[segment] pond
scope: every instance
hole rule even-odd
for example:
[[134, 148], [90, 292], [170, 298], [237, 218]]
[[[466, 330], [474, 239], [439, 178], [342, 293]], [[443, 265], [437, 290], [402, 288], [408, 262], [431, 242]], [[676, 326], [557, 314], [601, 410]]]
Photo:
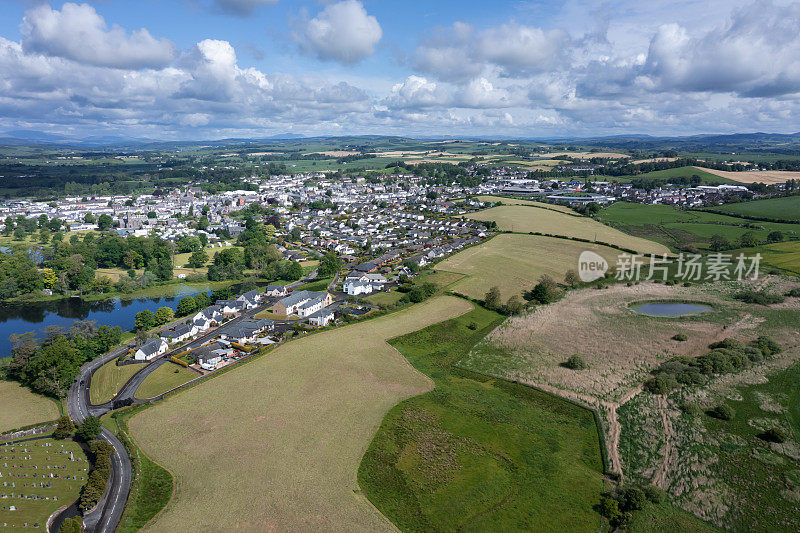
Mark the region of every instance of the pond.
[[209, 287], [182, 285], [177, 285], [173, 296], [164, 297], [124, 299], [117, 298], [95, 301], [86, 301], [74, 298], [43, 302], [5, 303], [0, 304], [0, 358], [9, 357], [11, 353], [10, 335], [34, 331], [41, 334], [47, 326], [58, 326], [68, 329], [76, 320], [94, 320], [98, 325], [119, 326], [125, 331], [131, 330], [135, 322], [135, 314], [146, 309], [154, 312], [160, 307], [176, 308], [180, 298], [194, 295], [202, 291], [207, 291]]
[[682, 302], [651, 302], [649, 303], [639, 304], [631, 306], [634, 311], [641, 314], [658, 317], [675, 317], [695, 315], [712, 310], [712, 307], [708, 305]]

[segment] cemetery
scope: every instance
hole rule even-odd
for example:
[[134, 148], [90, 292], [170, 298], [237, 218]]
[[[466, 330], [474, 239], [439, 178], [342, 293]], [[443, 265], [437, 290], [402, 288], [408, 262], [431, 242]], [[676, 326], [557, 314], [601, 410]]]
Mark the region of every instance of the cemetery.
[[45, 531], [48, 517], [59, 509], [72, 503], [78, 498], [82, 487], [86, 482], [90, 464], [85, 454], [79, 445], [71, 440], [57, 440], [50, 438], [38, 438], [12, 444], [6, 443], [0, 444], [0, 530], [6, 531], [11, 529], [20, 530], [29, 529]]

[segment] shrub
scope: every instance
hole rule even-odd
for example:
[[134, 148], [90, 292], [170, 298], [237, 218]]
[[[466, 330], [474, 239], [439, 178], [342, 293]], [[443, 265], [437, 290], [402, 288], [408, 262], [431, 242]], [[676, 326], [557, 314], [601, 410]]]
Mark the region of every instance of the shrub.
[[682, 412], [694, 416], [699, 415], [702, 411], [698, 404], [694, 403], [695, 402], [683, 401], [679, 406]]
[[790, 290], [787, 294], [787, 296], [792, 297], [800, 297], [800, 287], [798, 287]]
[[94, 468], [90, 473], [86, 484], [83, 488], [80, 500], [79, 507], [83, 513], [93, 508], [98, 503], [105, 491], [107, 482], [110, 476], [111, 470], [111, 457], [114, 452], [113, 446], [107, 442], [102, 440], [95, 440], [90, 443], [90, 451], [94, 457]]
[[624, 487], [620, 492], [618, 498], [619, 502], [619, 506], [622, 511], [627, 512], [643, 509], [647, 501], [644, 491], [640, 488], [635, 486]]
[[475, 321], [471, 322], [467, 325], [467, 328], [474, 331], [475, 330], [477, 330], [478, 326], [478, 325]]
[[735, 412], [733, 408], [726, 404], [720, 404], [712, 409], [708, 412], [709, 416], [722, 420], [728, 421], [734, 419], [735, 415]]
[[619, 508], [619, 503], [615, 499], [608, 496], [603, 496], [600, 501], [599, 510], [600, 514], [613, 523], [619, 520], [621, 516], [621, 512]]
[[79, 425], [75, 433], [76, 437], [86, 442], [89, 442], [97, 438], [102, 429], [101, 423], [99, 418], [92, 416], [88, 416], [81, 425]]
[[770, 293], [766, 291], [744, 290], [735, 294], [734, 298], [746, 303], [762, 305], [768, 305], [780, 303], [784, 302], [786, 298], [782, 295]]
[[665, 499], [666, 495], [665, 491], [655, 485], [649, 485], [644, 488], [644, 493], [647, 499], [648, 500], [653, 503], [656, 504], [662, 503]]
[[777, 443], [782, 443], [786, 441], [788, 436], [785, 430], [779, 427], [773, 427], [757, 436], [765, 441]]
[[[180, 359], [176, 356], [170, 356], [170, 361], [183, 367], [188, 369], [189, 365], [185, 360]], [[184, 353], [188, 353], [186, 352], [181, 352]]]
[[680, 333], [675, 335], [671, 338], [674, 340], [682, 342], [687, 341], [688, 339], [687, 335]]
[[83, 522], [81, 518], [76, 516], [76, 517], [64, 519], [60, 528], [60, 533], [82, 533], [83, 529]]
[[653, 394], [657, 394], [662, 395], [668, 394], [672, 387], [670, 387], [668, 382], [664, 376], [659, 375], [646, 381], [643, 386], [645, 390], [649, 391]]
[[782, 347], [770, 337], [766, 336], [760, 336], [755, 343], [755, 346], [760, 349], [764, 356], [768, 357], [782, 352]]
[[573, 370], [583, 370], [588, 369], [589, 365], [579, 354], [574, 354], [568, 358], [565, 364], [566, 367]]
[[57, 427], [54, 432], [52, 436], [56, 439], [64, 439], [70, 436], [75, 429], [75, 428], [69, 416], [63, 416], [58, 419]]

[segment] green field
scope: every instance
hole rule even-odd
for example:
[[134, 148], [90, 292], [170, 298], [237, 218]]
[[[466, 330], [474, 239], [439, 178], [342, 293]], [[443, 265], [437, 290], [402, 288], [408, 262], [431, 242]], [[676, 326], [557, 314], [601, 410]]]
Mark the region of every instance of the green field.
[[701, 211], [686, 211], [671, 206], [638, 204], [618, 202], [602, 210], [596, 217], [602, 222], [629, 234], [663, 243], [676, 250], [686, 246], [694, 246], [705, 250], [709, 247], [711, 236], [721, 235], [734, 244], [746, 233], [752, 231], [760, 241], [765, 242], [770, 232], [779, 231], [788, 239], [800, 239], [800, 225], [788, 223], [777, 223], [748, 220], [725, 215]]
[[317, 279], [313, 281], [299, 285], [296, 290], [320, 291], [326, 291], [328, 286], [333, 281], [333, 277], [329, 278]]
[[572, 216], [549, 209], [544, 209], [532, 206], [516, 205], [518, 206], [501, 206], [470, 214], [469, 218], [486, 221], [490, 220], [495, 221], [501, 230], [522, 233], [536, 232], [544, 234], [585, 239], [594, 242], [606, 243], [618, 247], [635, 250], [640, 253], [664, 254], [669, 251], [664, 245], [648, 240], [627, 234], [598, 222], [592, 218]]
[[[752, 370], [742, 379], [719, 379], [703, 390], [691, 389], [672, 393], [667, 401], [666, 416], [660, 415], [652, 395], [643, 394], [619, 410], [623, 429], [620, 448], [624, 455], [627, 474], [634, 479], [646, 479], [654, 466], [663, 460], [657, 451], [663, 449], [664, 432], [662, 420], [669, 420], [673, 457], [667, 482], [676, 502], [687, 509], [695, 509], [717, 525], [733, 531], [799, 531], [800, 522], [797, 504], [800, 495], [800, 471], [797, 461], [800, 444], [800, 364], [785, 370], [769, 371], [767, 367]], [[735, 416], [731, 421], [723, 421], [703, 413], [695, 415], [683, 414], [675, 407], [679, 401], [694, 401], [705, 410], [722, 403], [734, 408]], [[760, 436], [766, 429], [782, 427], [788, 438], [784, 443], [769, 442]]]
[[504, 205], [528, 205], [550, 209], [572, 214], [575, 214], [575, 211], [568, 207], [564, 206], [517, 198], [510, 198], [498, 196], [486, 195], [478, 196], [477, 199], [484, 202], [502, 203]]
[[759, 253], [762, 255], [762, 265], [779, 268], [800, 276], [800, 241], [792, 241], [761, 246], [755, 248], [732, 251], [735, 254], [740, 252]]
[[88, 475], [89, 462], [78, 444], [70, 440], [61, 441], [47, 438], [10, 445], [0, 445], [0, 471], [2, 478], [0, 485], [0, 530], [9, 531], [24, 529], [37, 529], [44, 532], [46, 521], [50, 515], [63, 506], [68, 505], [77, 499]]
[[800, 195], [793, 196], [774, 198], [722, 205], [711, 208], [716, 212], [721, 212], [736, 216], [743, 216], [757, 218], [761, 218], [791, 222], [800, 222]]
[[462, 357], [502, 319], [497, 314], [478, 307], [467, 314], [390, 341], [415, 368], [433, 378], [436, 389], [401, 403], [388, 413], [360, 465], [358, 480], [368, 498], [401, 529], [407, 531], [506, 531], [515, 530], [596, 531], [602, 522], [594, 507], [603, 488], [601, 454], [596, 425], [591, 412], [554, 397], [526, 387], [454, 369], [452, 365]]
[[522, 292], [532, 289], [542, 275], [546, 274], [561, 282], [567, 270], [577, 269], [579, 255], [586, 250], [594, 251], [604, 257], [613, 266], [620, 251], [603, 246], [549, 237], [514, 234], [500, 234], [486, 242], [462, 251], [437, 264], [436, 268], [440, 271], [451, 271], [465, 275], [464, 279], [457, 282], [447, 288], [474, 298], [482, 298], [491, 287], [498, 286], [504, 300], [513, 295], [520, 296]]
[[165, 363], [152, 372], [144, 381], [136, 392], [135, 397], [142, 399], [147, 399], [155, 397], [200, 376], [199, 374], [182, 366], [172, 363]]
[[365, 302], [380, 306], [390, 306], [398, 303], [399, 301], [404, 295], [403, 293], [395, 290], [391, 292], [378, 292], [362, 298]]
[[409, 308], [368, 321], [307, 336], [280, 346], [266, 355], [157, 404], [135, 415], [129, 422], [131, 436], [148, 457], [174, 474], [177, 490], [168, 507], [143, 529], [155, 531], [301, 530], [349, 531], [362, 530], [393, 530], [393, 526], [360, 493], [356, 477], [361, 458], [386, 413], [400, 401], [432, 389], [431, 379], [417, 372], [386, 340], [462, 314], [472, 309], [470, 303], [451, 297], [437, 297]]
[[49, 399], [33, 393], [28, 389], [15, 382], [0, 380], [0, 433], [43, 422], [56, 420], [60, 415], [57, 404]]
[[90, 402], [93, 404], [100, 404], [111, 400], [118, 392], [121, 387], [138, 371], [143, 367], [145, 362], [138, 364], [132, 364], [117, 366], [117, 360], [114, 359], [97, 369], [92, 376], [90, 384]]
[[711, 173], [692, 166], [681, 167], [661, 170], [643, 173], [632, 176], [597, 176], [597, 180], [618, 181], [627, 182], [633, 179], [645, 179], [668, 180], [685, 177], [690, 178], [695, 175], [700, 176], [702, 184], [711, 185], [726, 183], [733, 183], [733, 180], [718, 176]]

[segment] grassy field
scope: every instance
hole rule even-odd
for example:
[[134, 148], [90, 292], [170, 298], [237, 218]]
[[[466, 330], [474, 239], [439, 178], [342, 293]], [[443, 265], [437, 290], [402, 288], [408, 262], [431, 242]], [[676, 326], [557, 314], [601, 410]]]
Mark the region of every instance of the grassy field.
[[728, 171], [724, 171], [699, 167], [693, 167], [705, 173], [709, 173], [720, 178], [742, 183], [761, 183], [768, 184], [783, 183], [791, 179], [796, 179], [800, 178], [800, 172], [786, 171], [746, 171], [742, 172]]
[[645, 508], [632, 514], [631, 519], [626, 530], [629, 533], [655, 533], [667, 531], [674, 533], [720, 533], [725, 530], [718, 528], [675, 506], [668, 502], [663, 502], [659, 504], [646, 504]]
[[627, 182], [633, 179], [645, 179], [668, 180], [679, 178], [690, 178], [695, 175], [700, 176], [702, 184], [712, 184], [730, 183], [736, 180], [717, 174], [710, 170], [697, 167], [687, 166], [682, 167], [673, 168], [638, 174], [634, 176], [598, 176], [597, 179], [611, 181], [622, 181]]
[[741, 252], [752, 254], [759, 253], [762, 255], [762, 264], [765, 266], [770, 266], [782, 269], [794, 274], [800, 276], [800, 241], [792, 241], [790, 242], [776, 243], [747, 249], [735, 250], [731, 252], [737, 254]]
[[496, 313], [478, 308], [464, 315], [390, 341], [415, 368], [434, 379], [436, 390], [404, 401], [389, 412], [364, 457], [359, 472], [359, 482], [370, 500], [403, 531], [504, 531], [515, 530], [596, 531], [601, 517], [593, 510], [603, 488], [601, 456], [596, 425], [590, 412], [557, 398], [526, 387], [457, 370], [451, 366], [502, 319]]
[[771, 219], [776, 220], [784, 220], [790, 222], [800, 222], [800, 195], [775, 198], [730, 204], [714, 207], [714, 211], [721, 212], [735, 216], [742, 216]]
[[165, 363], [160, 366], [147, 377], [136, 392], [136, 397], [142, 399], [149, 399], [164, 393], [193, 379], [200, 377], [200, 375], [193, 371], [173, 363]]
[[569, 237], [575, 237], [605, 243], [624, 248], [636, 250], [640, 253], [650, 253], [661, 254], [669, 251], [664, 245], [644, 239], [626, 234], [618, 230], [600, 223], [588, 217], [577, 217], [564, 214], [548, 209], [543, 209], [530, 206], [501, 206], [471, 214], [470, 218], [487, 221], [492, 220], [496, 222], [501, 230], [507, 230], [524, 233], [532, 232]]
[[502, 197], [489, 195], [485, 195], [481, 196], [478, 196], [477, 199], [484, 202], [502, 202], [503, 205], [528, 205], [561, 211], [567, 213], [575, 214], [575, 211], [568, 207], [564, 206], [523, 199]]
[[79, 495], [81, 487], [85, 484], [89, 466], [88, 460], [78, 444], [70, 440], [41, 439], [12, 445], [0, 445], [0, 470], [4, 485], [0, 487], [0, 529], [7, 531], [22, 529], [37, 529], [44, 531], [46, 522], [49, 516], [58, 509], [73, 502]]
[[441, 270], [435, 267], [434, 269], [421, 271], [413, 280], [416, 285], [420, 285], [426, 283], [432, 283], [440, 288], [445, 288], [457, 282], [464, 277], [463, 274]]
[[386, 412], [400, 401], [431, 389], [432, 381], [412, 368], [385, 340], [467, 312], [471, 306], [466, 302], [452, 297], [437, 297], [402, 311], [361, 323], [316, 334], [283, 345], [269, 354], [149, 408], [130, 419], [131, 435], [150, 458], [175, 474], [178, 488], [173, 500], [146, 530], [163, 531], [189, 530], [217, 531], [226, 530], [393, 530], [393, 526], [359, 493], [356, 477], [361, 458]]
[[59, 409], [54, 401], [34, 393], [15, 382], [0, 380], [0, 432], [2, 432], [43, 422], [55, 420], [60, 416]]
[[378, 292], [363, 298], [364, 301], [379, 306], [387, 306], [396, 304], [405, 295], [398, 291], [393, 291], [391, 292]]
[[328, 286], [334, 278], [323, 278], [299, 285], [296, 290], [322, 291], [326, 291]]
[[[673, 393], [662, 402], [651, 395], [640, 395], [619, 411], [623, 427], [621, 446], [628, 476], [634, 479], [646, 478], [662, 464], [668, 465], [665, 486], [678, 504], [721, 527], [734, 531], [799, 531], [800, 515], [797, 511], [797, 503], [800, 498], [800, 471], [797, 464], [800, 454], [800, 367], [796, 363], [800, 351], [792, 347], [784, 356], [737, 374], [716, 378], [709, 386], [698, 389], [692, 388]], [[703, 413], [695, 415], [684, 414], [677, 408], [680, 401], [694, 402], [705, 410], [723, 402], [732, 407], [736, 414], [731, 421], [722, 421]], [[771, 443], [760, 437], [764, 430], [781, 426], [789, 435], [785, 443]], [[771, 368], [790, 364], [789, 368]], [[665, 457], [663, 450], [672, 450]]]
[[141, 364], [133, 364], [118, 366], [115, 358], [101, 367], [93, 374], [90, 385], [90, 400], [92, 404], [100, 404], [112, 399], [122, 386], [139, 370], [145, 365]]
[[498, 286], [504, 299], [531, 289], [543, 274], [549, 275], [558, 281], [562, 281], [567, 269], [577, 269], [579, 254], [585, 250], [592, 250], [604, 257], [611, 265], [615, 264], [619, 251], [608, 247], [549, 237], [514, 234], [501, 234], [484, 243], [464, 250], [436, 265], [437, 271], [453, 271], [467, 276], [448, 288], [475, 298], [483, 298], [486, 292], [493, 286]]
[[781, 231], [786, 238], [800, 238], [800, 225], [788, 223], [777, 223], [754, 221], [720, 214], [698, 211], [685, 211], [671, 206], [638, 204], [619, 202], [599, 212], [598, 219], [602, 222], [629, 234], [663, 243], [677, 250], [685, 246], [691, 245], [701, 249], [708, 249], [711, 237], [719, 234], [732, 243], [738, 241], [744, 233], [752, 231], [760, 241], [766, 241], [768, 234], [773, 231]]

